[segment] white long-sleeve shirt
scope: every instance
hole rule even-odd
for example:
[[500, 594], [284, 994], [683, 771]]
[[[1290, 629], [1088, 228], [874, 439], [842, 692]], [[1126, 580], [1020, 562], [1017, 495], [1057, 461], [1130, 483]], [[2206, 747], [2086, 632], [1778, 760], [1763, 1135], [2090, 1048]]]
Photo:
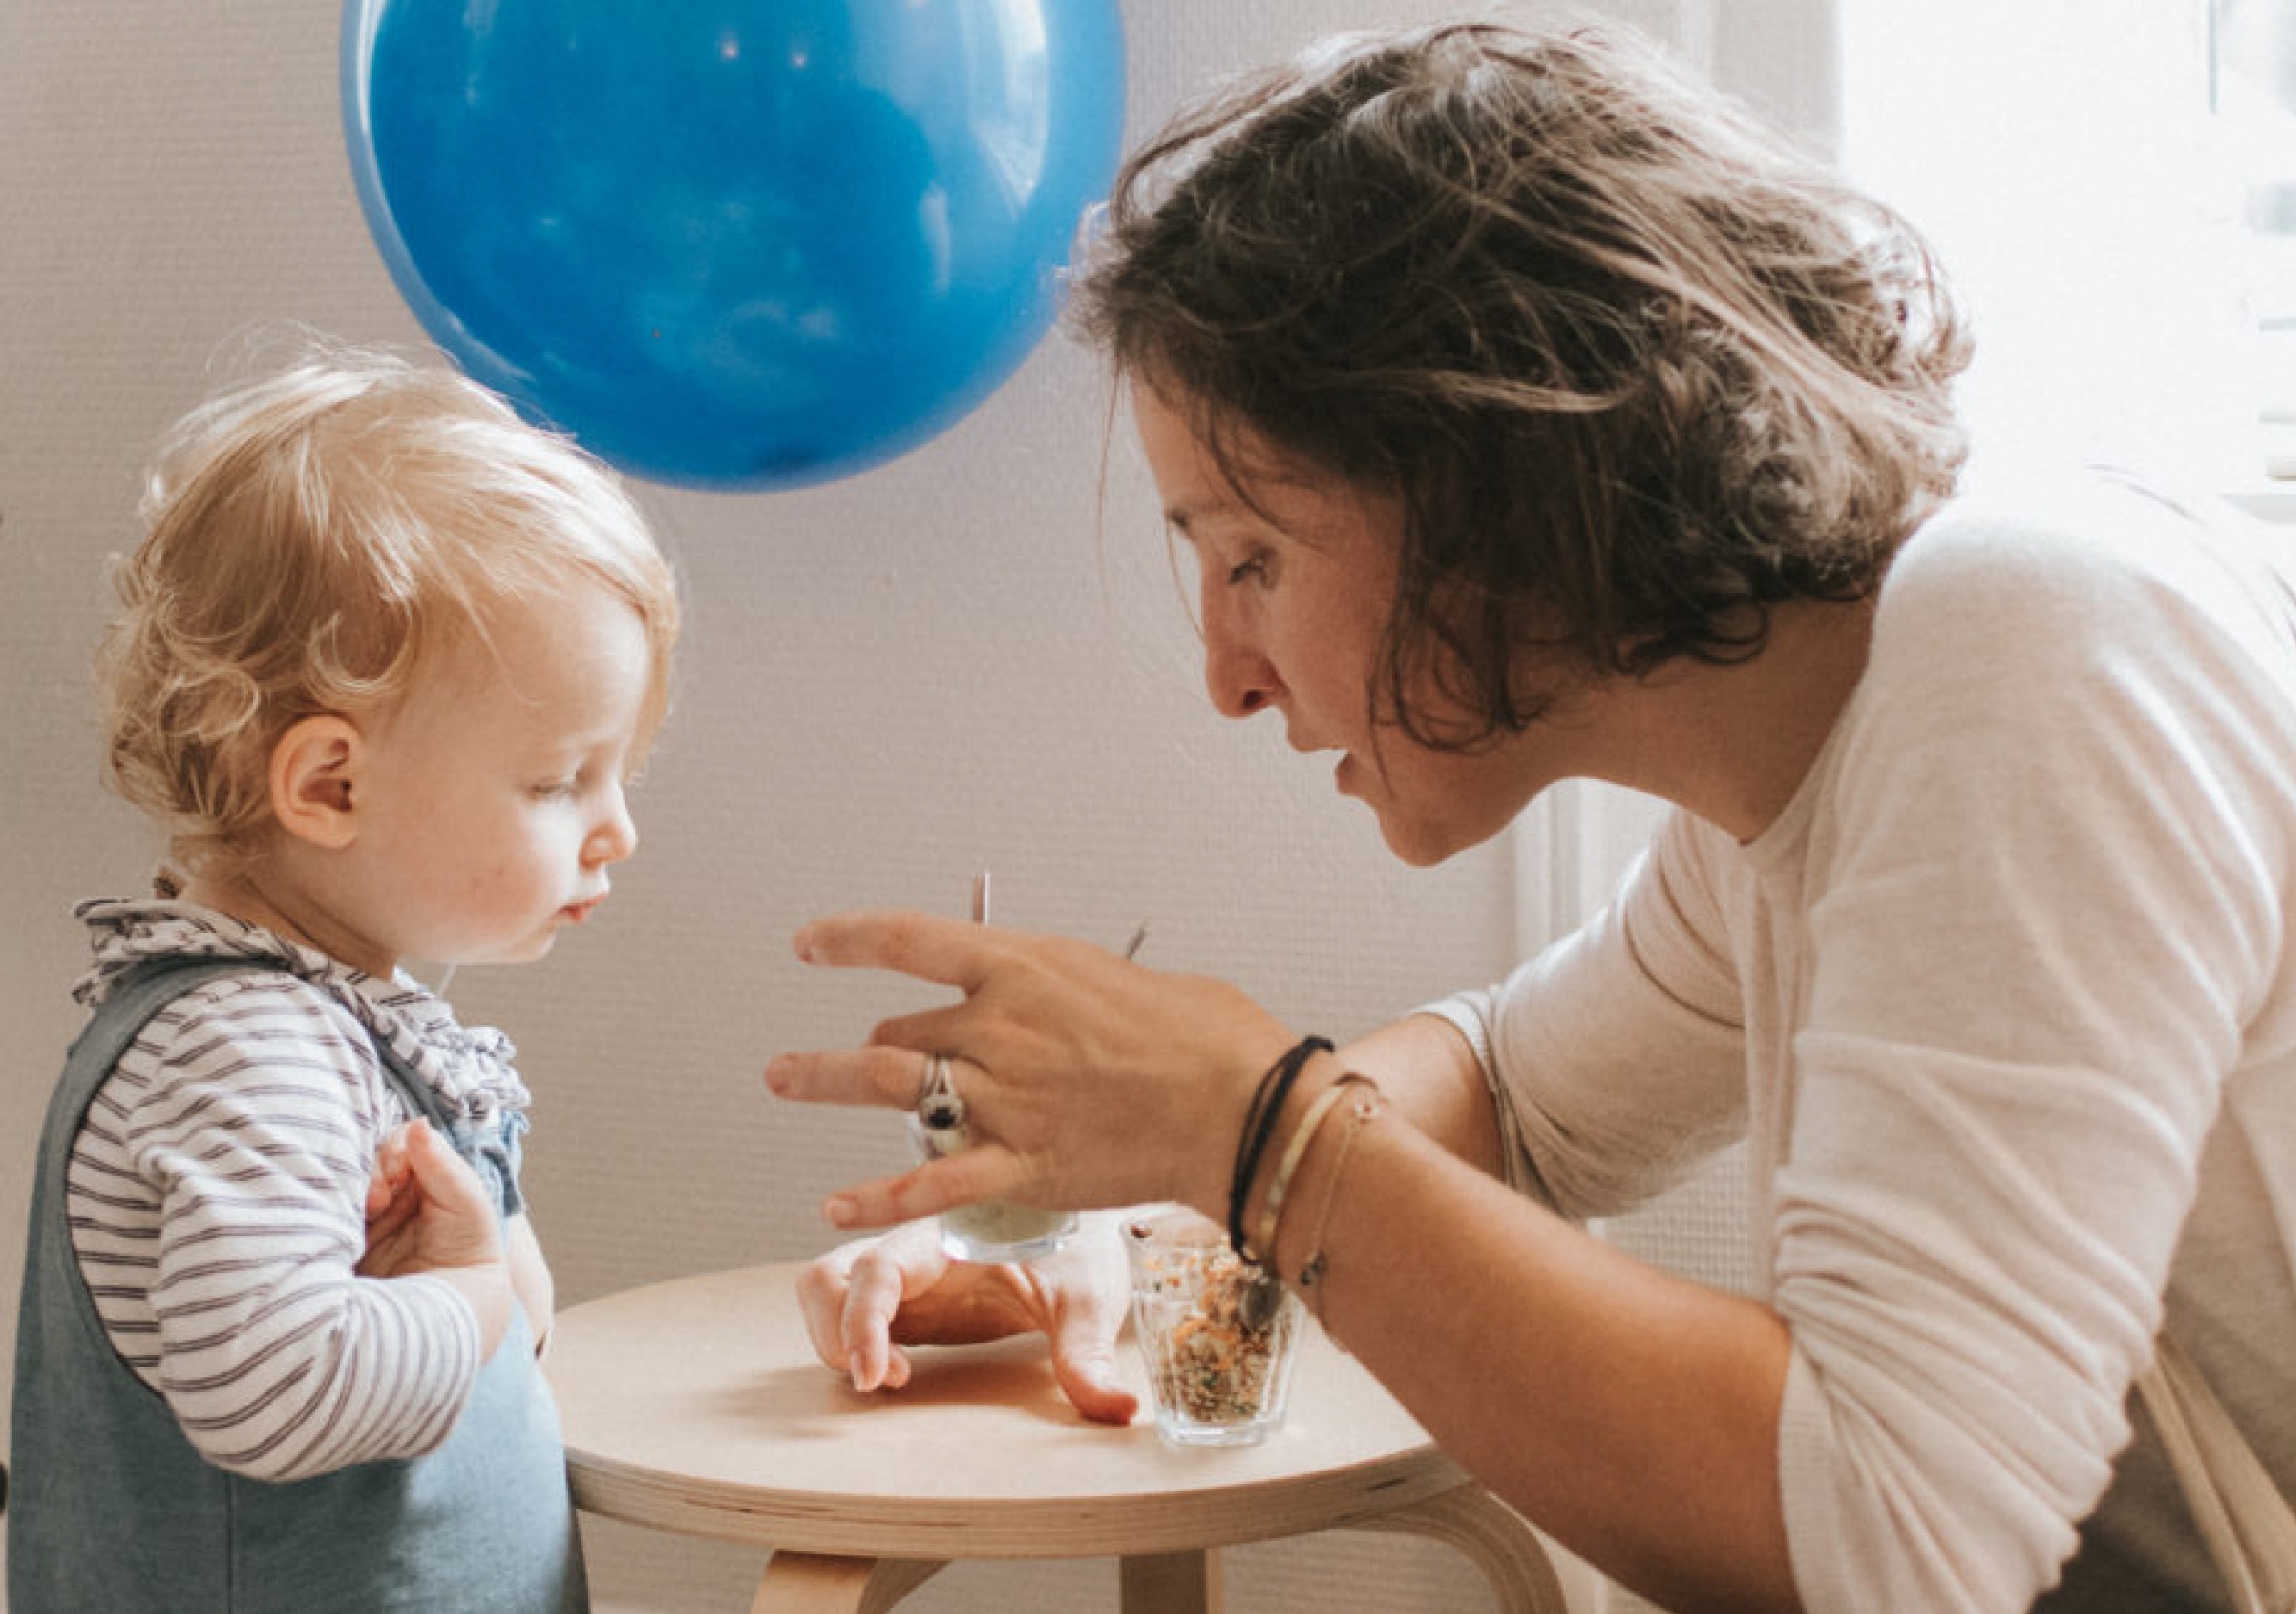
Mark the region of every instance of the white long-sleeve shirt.
[[1812, 1610], [2021, 1611], [2066, 1573], [2051, 1610], [2219, 1608], [2222, 1593], [2149, 1436], [2114, 1470], [2131, 1430], [2124, 1405], [2165, 1316], [2280, 1481], [2296, 1495], [2296, 963], [2288, 935], [2296, 868], [2296, 543], [2213, 509], [2196, 514], [2109, 477], [2034, 496], [1963, 500], [1904, 548], [1882, 592], [1870, 665], [1810, 773], [1778, 821], [1745, 845], [1684, 814], [1669, 819], [1607, 911], [1496, 987], [1437, 1006], [1487, 1051], [1522, 1152], [1513, 1170], [1575, 1217], [1611, 1214], [1659, 1190], [1726, 1139], [1749, 1138], [1754, 1266], [1794, 1340], [1777, 1454], [1797, 1586]]
[[83, 903], [96, 960], [75, 994], [92, 1004], [141, 959], [184, 954], [282, 964], [195, 986], [152, 1019], [99, 1090], [74, 1143], [65, 1184], [75, 1250], [111, 1347], [168, 1405], [193, 1445], [217, 1466], [266, 1480], [300, 1479], [357, 1462], [424, 1454], [446, 1439], [482, 1366], [477, 1318], [450, 1286], [432, 1277], [369, 1280], [353, 1271], [365, 1249], [365, 1197], [379, 1144], [413, 1113], [383, 1071], [370, 1036], [381, 1036], [424, 1080], [452, 1118], [517, 1135], [528, 1100], [499, 1033], [460, 1028], [444, 1003], [408, 979], [379, 980], [188, 901]]

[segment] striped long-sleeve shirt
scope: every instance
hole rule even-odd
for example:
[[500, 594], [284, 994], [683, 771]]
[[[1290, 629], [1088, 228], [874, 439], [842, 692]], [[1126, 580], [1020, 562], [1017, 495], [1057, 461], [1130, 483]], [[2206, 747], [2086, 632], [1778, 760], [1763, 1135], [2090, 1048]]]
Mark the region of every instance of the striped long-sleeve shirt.
[[75, 995], [95, 1004], [125, 970], [156, 955], [239, 958], [272, 965], [198, 986], [155, 1016], [102, 1085], [75, 1142], [67, 1177], [67, 1204], [78, 1259], [114, 1350], [167, 1401], [191, 1443], [217, 1467], [271, 1481], [306, 1478], [363, 1461], [422, 1454], [443, 1441], [469, 1396], [480, 1365], [476, 1318], [447, 1283], [427, 1276], [371, 1280], [353, 1270], [365, 1248], [365, 1199], [378, 1146], [410, 1113], [384, 1073], [370, 1036], [386, 1040], [438, 1094], [449, 1115], [502, 1128], [512, 1142], [524, 1129], [526, 1097], [500, 1034], [459, 1028], [445, 1003], [405, 978], [384, 982], [192, 903], [160, 900], [81, 904], [97, 957]]

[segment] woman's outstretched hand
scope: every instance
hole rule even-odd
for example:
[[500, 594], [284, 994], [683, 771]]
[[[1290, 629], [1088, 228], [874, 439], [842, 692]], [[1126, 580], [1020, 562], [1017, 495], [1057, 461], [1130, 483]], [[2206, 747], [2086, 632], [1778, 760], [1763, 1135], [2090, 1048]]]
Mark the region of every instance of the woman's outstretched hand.
[[909, 1108], [917, 1103], [927, 1053], [947, 1053], [972, 1145], [898, 1176], [842, 1190], [825, 1207], [832, 1225], [849, 1229], [887, 1227], [986, 1198], [1078, 1210], [1174, 1200], [1221, 1214], [1236, 1140], [1258, 1077], [1295, 1038], [1241, 990], [1212, 979], [1154, 971], [1086, 943], [910, 912], [870, 912], [819, 919], [798, 932], [796, 952], [810, 964], [888, 970], [959, 989], [961, 1003], [884, 1020], [857, 1050], [779, 1054], [765, 1074], [775, 1094], [797, 1101]]
[[914, 1371], [906, 1346], [974, 1343], [1037, 1331], [1046, 1335], [1055, 1379], [1072, 1405], [1087, 1419], [1111, 1424], [1128, 1423], [1137, 1408], [1137, 1397], [1119, 1381], [1114, 1347], [1128, 1306], [1124, 1258], [1105, 1217], [1093, 1217], [1062, 1251], [1022, 1266], [981, 1266], [954, 1262], [943, 1252], [933, 1224], [915, 1223], [882, 1238], [848, 1243], [814, 1261], [799, 1276], [799, 1297], [813, 1345], [824, 1364], [849, 1376], [857, 1389], [899, 1389]]

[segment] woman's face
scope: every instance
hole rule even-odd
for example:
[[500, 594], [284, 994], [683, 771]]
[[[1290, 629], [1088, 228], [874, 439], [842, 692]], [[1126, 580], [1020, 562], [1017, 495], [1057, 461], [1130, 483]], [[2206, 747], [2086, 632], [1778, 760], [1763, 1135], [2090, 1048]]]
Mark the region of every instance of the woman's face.
[[[1284, 471], [1281, 456], [1258, 454], [1250, 501], [1235, 488], [1193, 429], [1188, 411], [1137, 381], [1131, 390], [1135, 421], [1171, 528], [1182, 537], [1198, 569], [1207, 683], [1215, 709], [1231, 718], [1279, 713], [1292, 747], [1303, 752], [1339, 751], [1335, 786], [1370, 806], [1391, 849], [1406, 863], [1427, 866], [1498, 833], [1546, 784], [1566, 774], [1570, 718], [1459, 754], [1423, 746], [1385, 715], [1374, 722], [1372, 699], [1395, 592], [1404, 515], [1398, 504], [1326, 475]], [[1414, 706], [1438, 723], [1458, 709], [1432, 690], [1411, 690]]]

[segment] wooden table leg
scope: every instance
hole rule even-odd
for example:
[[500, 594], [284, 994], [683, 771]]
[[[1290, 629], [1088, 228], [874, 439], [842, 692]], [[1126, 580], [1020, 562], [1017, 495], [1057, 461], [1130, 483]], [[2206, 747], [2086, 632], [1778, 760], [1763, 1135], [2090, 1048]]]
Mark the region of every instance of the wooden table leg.
[[1569, 1614], [1568, 1603], [1550, 1559], [1529, 1523], [1479, 1485], [1470, 1482], [1398, 1512], [1352, 1524], [1349, 1528], [1425, 1536], [1449, 1544], [1473, 1560], [1489, 1583], [1502, 1614]]
[[840, 1557], [776, 1550], [768, 1561], [751, 1606], [751, 1614], [882, 1614], [944, 1566], [941, 1561]]
[[1225, 1605], [1220, 1557], [1215, 1549], [1158, 1554], [1127, 1555], [1120, 1560], [1120, 1608], [1123, 1614], [1222, 1614]]

